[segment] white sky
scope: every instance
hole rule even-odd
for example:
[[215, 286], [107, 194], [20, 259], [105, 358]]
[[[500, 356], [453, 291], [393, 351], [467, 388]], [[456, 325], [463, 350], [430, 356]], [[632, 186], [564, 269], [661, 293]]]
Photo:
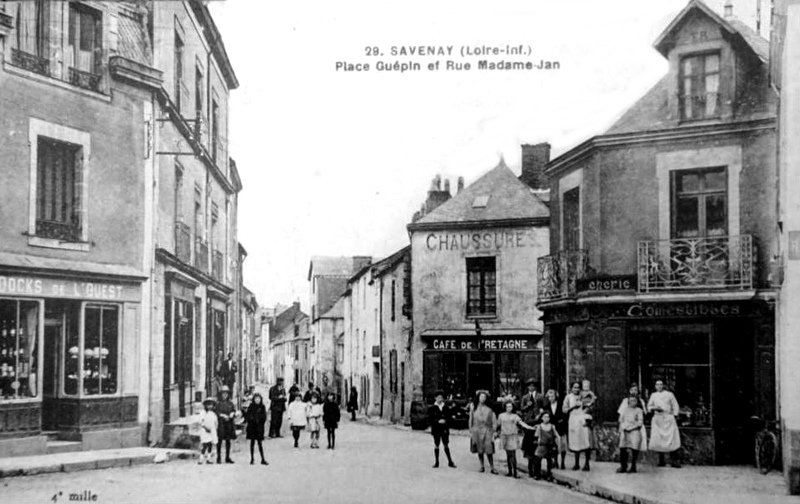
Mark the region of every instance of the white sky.
[[[652, 48], [652, 42], [689, 0], [594, 0], [408, 1], [391, 3], [371, 1], [324, 1], [275, 2], [256, 0], [228, 0], [209, 3], [241, 85], [231, 94], [231, 156], [236, 160], [244, 185], [239, 208], [239, 238], [250, 254], [245, 263], [245, 284], [256, 293], [260, 305], [288, 304], [299, 299], [306, 307], [308, 299], [307, 270], [311, 255], [370, 255], [381, 258], [408, 244], [406, 225], [424, 200], [432, 178], [438, 173], [450, 179], [453, 191], [460, 174], [468, 184], [504, 158], [511, 168], [519, 173], [521, 143], [551, 142], [554, 156], [604, 130], [667, 71], [666, 61]], [[424, 67], [420, 73], [375, 72], [376, 61], [410, 60], [389, 55], [390, 46], [433, 45], [471, 46], [522, 44], [532, 46], [531, 60], [559, 60], [560, 71], [508, 71], [428, 72], [426, 63], [449, 58], [415, 57]], [[371, 64], [370, 72], [335, 72], [336, 61]], [[735, 0], [735, 14], [743, 19], [755, 16], [746, 8], [756, 0]], [[384, 58], [365, 57], [365, 46], [380, 46]], [[711, 0], [706, 2], [720, 12], [723, 0]], [[478, 58], [451, 58], [476, 63]]]

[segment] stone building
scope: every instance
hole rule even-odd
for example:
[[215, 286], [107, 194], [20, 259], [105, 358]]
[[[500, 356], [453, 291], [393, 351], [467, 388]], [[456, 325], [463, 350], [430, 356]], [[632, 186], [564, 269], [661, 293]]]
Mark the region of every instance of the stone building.
[[[434, 390], [443, 389], [448, 398], [464, 401], [481, 389], [489, 390], [492, 400], [505, 395], [521, 396], [526, 378], [540, 379], [542, 370], [542, 324], [535, 303], [537, 278], [533, 265], [539, 256], [546, 255], [549, 245], [549, 215], [546, 189], [537, 191], [522, 183], [501, 160], [499, 165], [408, 227], [411, 240], [411, 276], [413, 339], [407, 370], [416, 400], [432, 401]], [[532, 172], [541, 172], [549, 154], [549, 145], [527, 146], [536, 151], [536, 156], [524, 156], [523, 179], [538, 179]]]
[[800, 390], [796, 363], [800, 360], [800, 341], [797, 337], [800, 324], [796, 308], [800, 302], [800, 209], [796, 195], [800, 194], [800, 144], [797, 140], [800, 136], [800, 80], [797, 75], [800, 64], [800, 0], [777, 0], [774, 4], [774, 28], [772, 34], [771, 67], [772, 83], [779, 96], [779, 141], [778, 154], [779, 206], [777, 220], [779, 235], [779, 249], [773, 260], [771, 271], [776, 283], [782, 282], [777, 309], [778, 330], [780, 401], [780, 425], [782, 436], [784, 473], [790, 493], [800, 495]]
[[617, 408], [630, 383], [637, 383], [646, 398], [659, 378], [675, 393], [682, 412], [679, 418], [686, 462], [702, 464], [753, 463], [753, 450], [746, 430], [751, 414], [774, 418], [776, 411], [774, 308], [776, 297], [768, 278], [770, 259], [776, 251], [776, 108], [768, 77], [768, 43], [729, 11], [722, 17], [701, 1], [691, 0], [658, 37], [653, 46], [669, 63], [669, 72], [609, 129], [550, 161], [546, 171], [551, 193], [550, 255], [538, 261], [538, 307], [545, 313], [545, 383], [563, 394], [571, 381], [588, 378], [599, 398], [595, 410], [598, 458], [615, 456]]
[[309, 317], [301, 310], [299, 302], [295, 302], [291, 306], [278, 313], [270, 323], [269, 328], [269, 343], [273, 360], [272, 365], [273, 375], [267, 377], [268, 383], [274, 384], [278, 378], [284, 378], [287, 391], [294, 383], [303, 390], [307, 385], [310, 375], [309, 355], [311, 338]]

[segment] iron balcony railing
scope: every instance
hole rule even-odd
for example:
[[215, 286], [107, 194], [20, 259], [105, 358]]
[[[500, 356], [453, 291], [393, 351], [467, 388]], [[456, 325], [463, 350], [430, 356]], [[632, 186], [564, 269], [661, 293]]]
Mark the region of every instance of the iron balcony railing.
[[208, 263], [209, 249], [208, 245], [205, 241], [198, 237], [195, 242], [195, 251], [194, 266], [204, 272], [204, 273], [208, 273]]
[[28, 53], [12, 47], [11, 52], [12, 57], [11, 62], [14, 66], [49, 77], [50, 71], [49, 60], [34, 54]]
[[544, 302], [571, 297], [576, 295], [577, 281], [586, 276], [588, 264], [588, 252], [584, 250], [565, 250], [556, 254], [539, 258], [537, 265], [537, 302]]
[[748, 235], [735, 236], [704, 237], [638, 242], [638, 292], [647, 292], [673, 290], [721, 289], [752, 289], [754, 284], [754, 249], [752, 236]]
[[182, 222], [175, 222], [175, 253], [178, 258], [185, 263], [191, 264], [192, 241], [191, 230], [189, 226]]

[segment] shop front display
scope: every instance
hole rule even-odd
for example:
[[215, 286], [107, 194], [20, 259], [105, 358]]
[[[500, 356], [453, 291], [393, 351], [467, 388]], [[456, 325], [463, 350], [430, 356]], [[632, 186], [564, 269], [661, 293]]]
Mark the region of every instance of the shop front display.
[[751, 414], [775, 419], [774, 315], [768, 303], [756, 300], [731, 302], [641, 303], [568, 307], [546, 311], [546, 381], [563, 395], [569, 383], [589, 378], [598, 397], [595, 418], [600, 419], [595, 430], [599, 458], [612, 459], [615, 452], [616, 411], [630, 384], [636, 383], [645, 401], [653, 391], [656, 380], [663, 380], [666, 388], [675, 394], [680, 408], [677, 420], [681, 431], [683, 450], [687, 462], [699, 464], [745, 463], [752, 458], [751, 450], [740, 441], [746, 435]]

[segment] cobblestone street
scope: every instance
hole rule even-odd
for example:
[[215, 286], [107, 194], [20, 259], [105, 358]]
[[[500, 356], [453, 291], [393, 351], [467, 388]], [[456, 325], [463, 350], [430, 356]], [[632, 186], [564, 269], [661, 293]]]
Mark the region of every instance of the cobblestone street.
[[115, 469], [3, 479], [0, 494], [4, 503], [31, 503], [70, 502], [70, 495], [97, 496], [95, 502], [179, 503], [254, 502], [287, 503], [368, 503], [383, 502], [428, 503], [489, 502], [506, 500], [563, 503], [603, 502], [550, 484], [531, 482], [525, 476], [515, 481], [503, 476], [504, 468], [497, 466], [502, 475], [479, 474], [477, 458], [469, 453], [467, 437], [454, 437], [452, 441], [453, 456], [459, 468], [432, 469], [432, 442], [428, 432], [409, 432], [395, 429], [351, 423], [345, 420], [338, 432], [336, 451], [325, 450], [324, 434], [319, 451], [308, 449], [308, 433], [303, 434], [301, 448], [294, 450], [290, 437], [264, 442], [269, 466], [250, 465], [245, 440], [240, 438], [234, 454], [235, 465], [198, 465], [192, 461], [173, 461], [163, 465], [149, 465], [123, 469]]

